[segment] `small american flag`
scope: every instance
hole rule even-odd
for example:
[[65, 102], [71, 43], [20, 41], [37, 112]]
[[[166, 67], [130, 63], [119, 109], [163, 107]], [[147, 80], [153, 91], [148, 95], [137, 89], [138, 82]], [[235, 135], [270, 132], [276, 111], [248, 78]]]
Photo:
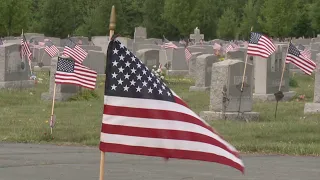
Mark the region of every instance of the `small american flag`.
[[104, 106], [99, 148], [103, 152], [110, 152], [141, 155], [168, 158], [186, 159], [215, 162], [233, 167], [243, 172], [244, 166], [236, 149], [226, 141], [202, 119], [188, 107], [188, 105], [177, 95], [159, 78], [144, 65], [139, 59], [122, 44], [117, 40], [113, 40], [109, 42], [107, 55]]
[[228, 51], [233, 51], [237, 49], [231, 44], [229, 44], [226, 48], [226, 53], [230, 52]]
[[272, 41], [266, 36], [255, 32], [251, 32], [251, 36], [249, 42], [247, 53], [249, 55], [255, 56], [259, 56], [264, 58], [268, 58], [269, 56], [275, 52], [276, 48]]
[[302, 51], [301, 50], [301, 54], [306, 57], [306, 58], [311, 59], [311, 50], [306, 48]]
[[288, 52], [286, 58], [286, 63], [291, 63], [295, 65], [299, 68], [304, 72], [309, 75], [311, 75], [313, 71], [316, 67], [316, 63], [315, 63], [309, 58], [305, 56], [290, 42]]
[[167, 42], [169, 43], [165, 43], [162, 47], [166, 48], [165, 49], [169, 48], [173, 48], [174, 49], [178, 48], [176, 45], [171, 42]]
[[25, 36], [24, 37], [24, 33], [21, 41], [22, 53], [23, 57], [24, 56], [26, 55], [29, 61], [30, 62], [31, 62], [32, 56], [32, 54], [28, 43]]
[[46, 41], [45, 44], [45, 49], [44, 49], [48, 54], [50, 57], [54, 57], [55, 55], [59, 53], [59, 49], [50, 41]]
[[185, 53], [187, 64], [192, 56], [191, 52], [186, 48], [185, 49]]
[[64, 55], [71, 57], [76, 61], [81, 64], [82, 64], [82, 63], [85, 59], [87, 57], [88, 53], [78, 45], [75, 43], [70, 39], [68, 39], [67, 44], [64, 49], [63, 52]]
[[95, 89], [97, 76], [97, 72], [96, 72], [92, 70], [87, 67], [80, 64], [71, 59], [59, 57], [58, 56], [57, 69], [55, 76], [55, 83], [60, 84], [72, 84], [81, 86], [87, 88], [91, 89]]
[[215, 50], [221, 50], [221, 45], [220, 44], [214, 43], [213, 48]]

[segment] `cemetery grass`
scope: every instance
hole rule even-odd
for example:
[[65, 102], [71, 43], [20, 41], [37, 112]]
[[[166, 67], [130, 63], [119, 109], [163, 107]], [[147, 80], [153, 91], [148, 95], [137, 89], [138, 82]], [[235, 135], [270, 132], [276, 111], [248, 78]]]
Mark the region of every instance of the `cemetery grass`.
[[[99, 141], [102, 115], [104, 86], [104, 78], [99, 76], [98, 87], [94, 92], [90, 91], [84, 90], [67, 102], [56, 102], [55, 106], [56, 124], [53, 130], [53, 136], [50, 135], [49, 121], [51, 112], [51, 101], [41, 101], [41, 93], [48, 91], [49, 81], [48, 73], [38, 73], [39, 81], [33, 89], [11, 90], [0, 90], [0, 142], [41, 143], [47, 143], [65, 145], [71, 144], [76, 145], [98, 146]], [[292, 77], [298, 82], [298, 86], [290, 89], [297, 92], [297, 95], [291, 102], [279, 102], [277, 119], [274, 118], [275, 102], [270, 102], [264, 103], [258, 102], [254, 104], [254, 112], [260, 112], [260, 122], [253, 122], [219, 121], [214, 121], [210, 122], [213, 128], [217, 130], [224, 138], [238, 149], [242, 153], [288, 154], [289, 155], [309, 155], [320, 156], [320, 115], [310, 115], [304, 116], [303, 111], [305, 102], [311, 102], [313, 98], [314, 78], [296, 74]], [[167, 79], [170, 87], [182, 98], [186, 101], [193, 110], [197, 113], [204, 110], [208, 110], [209, 102], [209, 92], [189, 92], [188, 89], [195, 83], [191, 79], [174, 78], [172, 77]], [[301, 95], [305, 95], [305, 97], [298, 98]]]

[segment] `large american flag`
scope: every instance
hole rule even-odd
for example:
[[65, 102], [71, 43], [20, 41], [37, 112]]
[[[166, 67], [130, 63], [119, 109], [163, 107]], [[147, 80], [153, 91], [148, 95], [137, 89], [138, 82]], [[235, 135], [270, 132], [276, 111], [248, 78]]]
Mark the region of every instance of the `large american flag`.
[[76, 61], [81, 64], [82, 64], [82, 63], [85, 59], [87, 57], [88, 53], [78, 45], [69, 38], [67, 41], [67, 44], [64, 49], [63, 52], [64, 55], [71, 57]]
[[244, 166], [236, 149], [226, 141], [195, 113], [190, 109], [186, 103], [152, 72], [131, 52], [122, 44], [117, 40], [111, 40], [109, 44], [107, 55], [105, 90], [103, 115], [99, 150], [106, 152], [110, 152], [170, 158], [197, 160], [215, 162], [233, 167], [243, 172]]
[[249, 55], [255, 56], [259, 56], [265, 58], [267, 58], [276, 51], [276, 48], [271, 39], [266, 36], [255, 32], [251, 32], [251, 36], [249, 42], [247, 53]]
[[21, 45], [22, 49], [21, 48], [22, 52], [22, 56], [27, 56], [27, 57], [29, 61], [29, 65], [30, 63], [32, 58], [32, 54], [27, 40], [26, 39], [26, 38], [23, 33], [21, 41]]
[[97, 76], [97, 72], [96, 72], [92, 70], [87, 67], [80, 64], [71, 59], [67, 58], [58, 57], [57, 68], [55, 76], [55, 83], [60, 84], [72, 84], [84, 87], [90, 89], [95, 89]]
[[49, 40], [50, 41], [46, 41], [45, 44], [45, 49], [43, 49], [47, 52], [50, 57], [54, 57], [55, 55], [59, 53], [59, 49]]
[[309, 58], [305, 56], [290, 42], [289, 45], [288, 52], [286, 58], [286, 63], [291, 63], [295, 65], [299, 68], [304, 72], [309, 75], [311, 75], [313, 71], [316, 67], [316, 63], [314, 62]]

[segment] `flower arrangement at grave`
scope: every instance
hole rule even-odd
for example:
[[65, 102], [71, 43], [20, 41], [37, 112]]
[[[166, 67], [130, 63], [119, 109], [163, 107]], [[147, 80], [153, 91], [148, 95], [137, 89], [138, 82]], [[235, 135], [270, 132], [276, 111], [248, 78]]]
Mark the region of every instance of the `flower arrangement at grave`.
[[157, 66], [153, 66], [152, 71], [156, 76], [164, 82], [166, 82], [166, 75], [164, 71], [159, 67], [157, 69]]

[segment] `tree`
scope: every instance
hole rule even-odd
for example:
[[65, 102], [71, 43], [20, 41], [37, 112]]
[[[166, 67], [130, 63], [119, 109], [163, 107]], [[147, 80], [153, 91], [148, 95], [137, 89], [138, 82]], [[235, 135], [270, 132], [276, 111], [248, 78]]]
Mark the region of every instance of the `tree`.
[[192, 17], [193, 22], [192, 23], [193, 25], [198, 27], [201, 31], [201, 33], [205, 34], [205, 38], [208, 39], [212, 39], [216, 37], [217, 27], [217, 18], [215, 18], [219, 16], [219, 11], [217, 6], [212, 6], [215, 5], [220, 1], [216, 0], [201, 0], [201, 3], [197, 3], [194, 8], [192, 12]]
[[265, 0], [265, 1], [261, 10], [261, 15], [259, 18], [259, 23], [262, 27], [265, 32], [266, 33], [270, 36], [280, 37], [281, 38], [288, 37], [293, 28], [296, 17], [297, 7], [295, 1], [296, 0]]
[[51, 36], [56, 37], [65, 38], [74, 31], [73, 21], [74, 19], [71, 9], [73, 8], [72, 4], [72, 0], [47, 0], [44, 5], [43, 10], [42, 8], [43, 13], [42, 22], [42, 27], [43, 31], [46, 36]]
[[172, 25], [178, 29], [181, 35], [186, 36], [190, 34], [190, 32], [192, 32], [195, 27], [192, 23], [194, 18], [191, 15], [194, 6], [197, 1], [193, 0], [166, 0], [164, 6], [164, 18]]
[[255, 2], [255, 0], [248, 0], [248, 1], [243, 10], [243, 14], [241, 23], [240, 24], [240, 30], [239, 30], [241, 35], [244, 39], [248, 39], [250, 34], [251, 27], [253, 27], [253, 31], [257, 31], [259, 29], [258, 18], [259, 8]]
[[1, 0], [0, 7], [1, 11], [0, 12], [0, 27], [2, 30], [0, 32], [4, 33], [8, 36], [17, 35], [21, 35], [21, 33], [22, 29], [26, 29], [29, 21], [30, 10], [30, 1], [28, 0], [20, 1], [22, 0]]
[[167, 22], [164, 18], [164, 4], [165, 0], [145, 0], [143, 12], [144, 12], [143, 23], [147, 30], [147, 32], [148, 36], [158, 38], [162, 38], [164, 34], [165, 36], [166, 37], [172, 39], [172, 38], [180, 36], [179, 35], [179, 33], [176, 28], [175, 28]]
[[313, 31], [311, 25], [311, 20], [309, 16], [310, 4], [306, 4], [305, 1], [306, 0], [297, 0], [297, 6], [296, 17], [297, 17], [295, 21], [294, 20], [294, 25], [290, 35], [294, 37], [301, 37], [303, 36], [308, 37], [312, 37]]
[[226, 9], [218, 21], [218, 25], [217, 34], [219, 38], [224, 38], [228, 40], [232, 40], [233, 39], [237, 36], [238, 30], [238, 20], [235, 13], [233, 9], [229, 8], [227, 9]]
[[311, 27], [314, 29], [315, 33], [320, 33], [320, 1], [315, 1], [312, 5], [311, 3], [309, 14], [311, 21]]

